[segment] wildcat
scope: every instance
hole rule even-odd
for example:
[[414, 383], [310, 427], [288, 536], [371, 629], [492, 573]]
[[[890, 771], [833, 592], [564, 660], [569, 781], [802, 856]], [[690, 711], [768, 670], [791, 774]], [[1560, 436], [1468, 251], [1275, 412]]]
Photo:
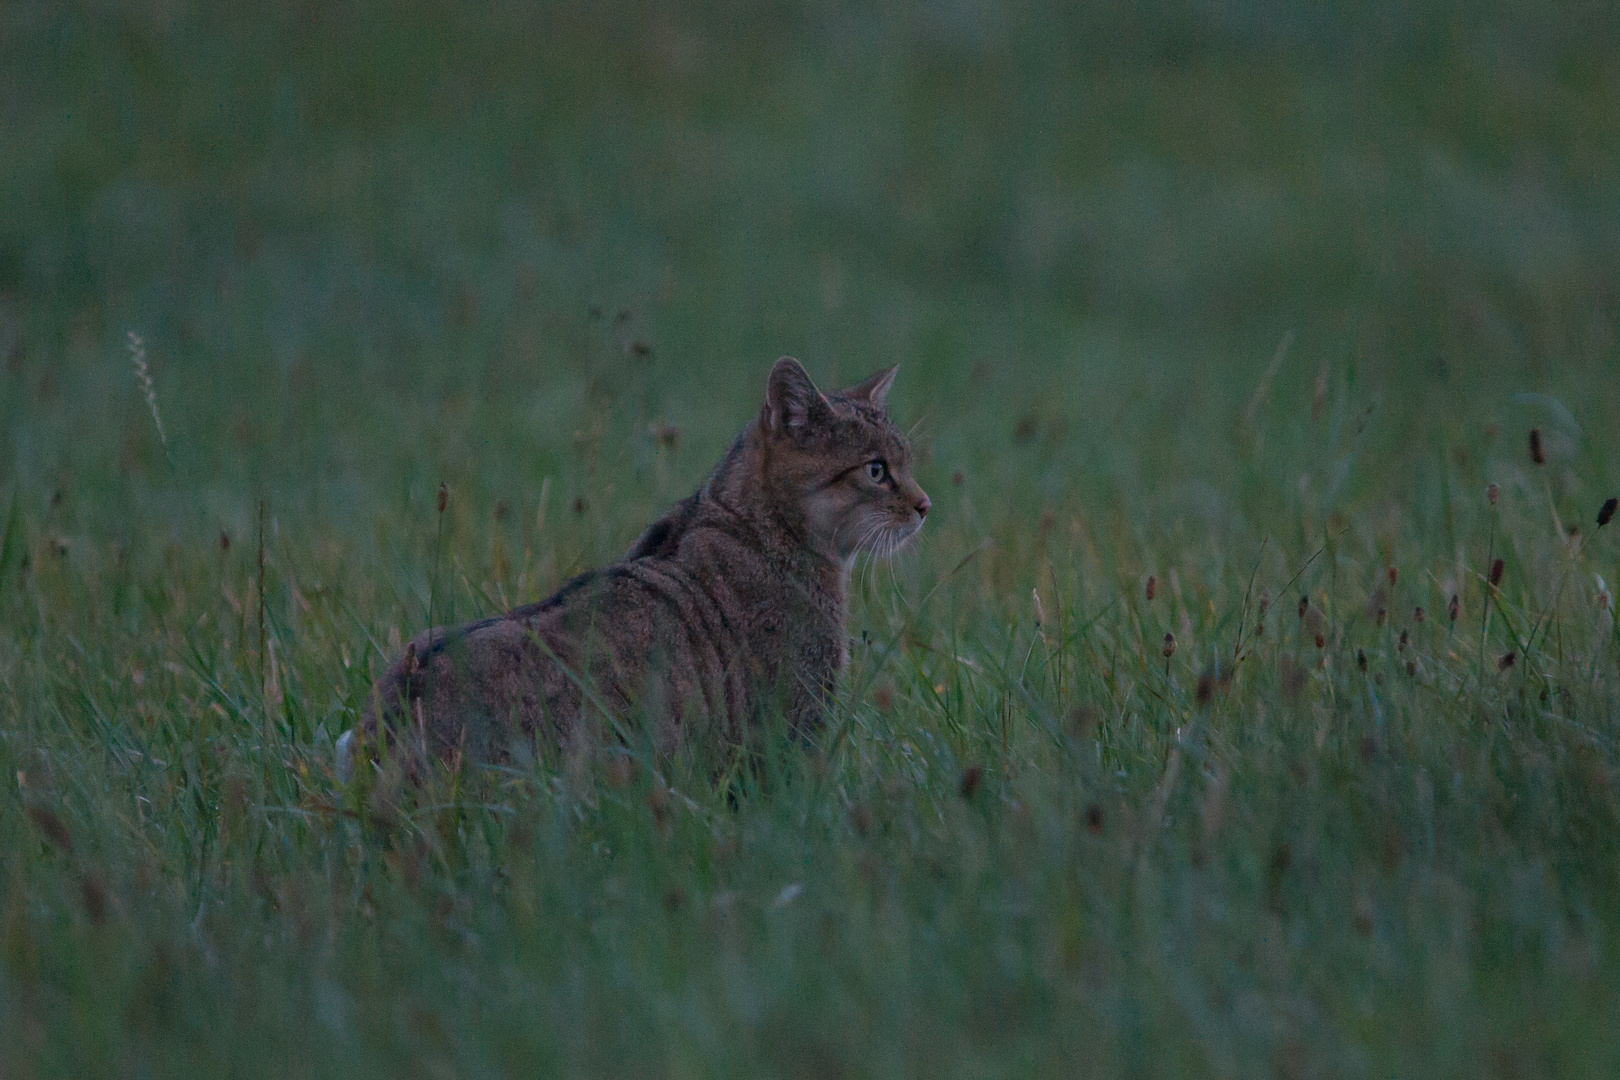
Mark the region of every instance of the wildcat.
[[347, 777], [356, 751], [375, 755], [380, 744], [404, 749], [410, 761], [501, 760], [523, 743], [540, 752], [569, 749], [640, 718], [658, 751], [668, 753], [692, 738], [736, 745], [767, 711], [778, 709], [797, 733], [818, 725], [847, 656], [846, 617], [848, 581], [857, 552], [893, 553], [921, 529], [931, 500], [911, 476], [909, 443], [887, 416], [885, 401], [897, 369], [889, 368], [846, 390], [823, 394], [796, 360], [783, 356], [771, 370], [762, 407], [698, 490], [648, 527], [617, 564], [580, 575], [541, 602], [452, 629], [429, 629], [412, 640], [375, 685], [358, 727], [338, 740], [338, 768]]

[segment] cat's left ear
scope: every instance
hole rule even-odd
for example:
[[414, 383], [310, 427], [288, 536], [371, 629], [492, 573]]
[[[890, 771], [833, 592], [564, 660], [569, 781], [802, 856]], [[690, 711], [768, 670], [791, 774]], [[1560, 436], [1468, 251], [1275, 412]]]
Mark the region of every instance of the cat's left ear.
[[881, 410], [885, 409], [886, 397], [898, 370], [898, 364], [877, 372], [861, 383], [844, 391], [845, 396], [855, 399], [864, 400]]

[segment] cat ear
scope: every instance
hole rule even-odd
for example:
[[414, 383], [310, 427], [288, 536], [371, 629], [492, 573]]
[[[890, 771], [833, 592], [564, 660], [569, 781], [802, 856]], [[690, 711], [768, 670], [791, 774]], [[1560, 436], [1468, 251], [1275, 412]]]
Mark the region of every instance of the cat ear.
[[816, 387], [802, 366], [793, 358], [784, 356], [777, 361], [772, 370], [768, 381], [764, 417], [769, 431], [790, 433], [800, 431], [829, 408], [826, 398]]
[[898, 364], [877, 372], [861, 383], [843, 392], [847, 397], [865, 400], [880, 410], [885, 409], [886, 397], [898, 370]]

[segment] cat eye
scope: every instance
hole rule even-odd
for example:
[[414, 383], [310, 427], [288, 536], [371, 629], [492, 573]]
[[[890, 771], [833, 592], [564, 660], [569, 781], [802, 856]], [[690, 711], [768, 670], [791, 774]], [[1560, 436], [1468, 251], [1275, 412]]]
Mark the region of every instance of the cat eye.
[[879, 459], [868, 463], [866, 467], [866, 472], [870, 480], [874, 483], [882, 483], [887, 476], [887, 469], [885, 463]]

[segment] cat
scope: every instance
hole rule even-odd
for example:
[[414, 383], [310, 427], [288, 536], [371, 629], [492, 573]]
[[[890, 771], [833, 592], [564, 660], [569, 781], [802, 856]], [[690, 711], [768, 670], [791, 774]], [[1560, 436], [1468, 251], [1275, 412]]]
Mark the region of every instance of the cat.
[[891, 367], [846, 390], [823, 394], [797, 361], [783, 356], [770, 371], [763, 405], [698, 490], [647, 528], [617, 564], [582, 574], [539, 603], [454, 628], [433, 628], [416, 636], [376, 682], [358, 725], [338, 740], [338, 770], [346, 778], [358, 752], [374, 757], [384, 742], [414, 763], [505, 760], [523, 743], [531, 753], [570, 749], [599, 736], [626, 738], [638, 719], [660, 754], [698, 738], [721, 746], [738, 744], [761, 718], [776, 709], [795, 733], [811, 732], [820, 724], [847, 656], [846, 613], [850, 573], [857, 553], [892, 554], [917, 534], [930, 510], [930, 499], [912, 477], [910, 442], [887, 415], [886, 398], [898, 369]]

